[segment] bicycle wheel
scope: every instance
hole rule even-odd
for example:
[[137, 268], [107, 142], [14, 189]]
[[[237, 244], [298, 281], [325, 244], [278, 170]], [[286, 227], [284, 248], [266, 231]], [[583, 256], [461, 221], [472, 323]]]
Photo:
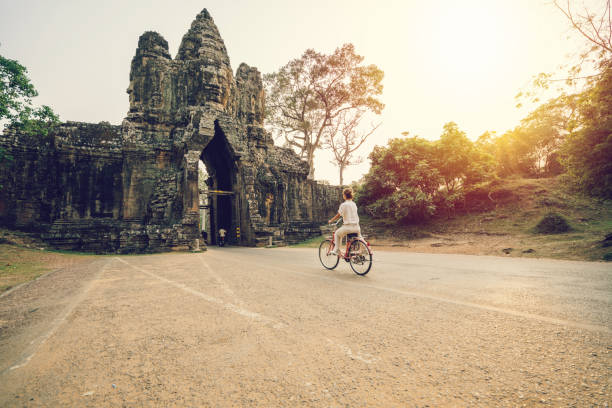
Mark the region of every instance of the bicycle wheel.
[[368, 273], [371, 267], [372, 263], [372, 256], [369, 251], [366, 245], [362, 240], [356, 240], [351, 243], [349, 258], [351, 267], [355, 273], [362, 276]]
[[333, 255], [329, 254], [332, 245], [332, 241], [328, 239], [324, 241], [320, 244], [319, 251], [319, 258], [323, 266], [327, 269], [333, 269], [337, 266], [339, 262], [339, 258], [337, 255]]

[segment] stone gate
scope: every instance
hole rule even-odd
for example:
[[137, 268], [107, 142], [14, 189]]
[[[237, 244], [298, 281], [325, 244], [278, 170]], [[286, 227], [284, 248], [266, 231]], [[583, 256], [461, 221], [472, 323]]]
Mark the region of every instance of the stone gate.
[[[130, 109], [121, 126], [72, 122], [63, 123], [46, 137], [26, 135], [7, 129], [0, 137], [0, 145], [14, 158], [0, 167], [0, 222], [7, 227], [36, 231], [52, 245], [60, 248], [110, 252], [138, 252], [197, 248], [202, 242], [200, 208], [205, 200], [209, 242], [213, 244], [219, 228], [227, 229], [229, 243], [252, 246], [272, 241], [277, 243], [298, 241], [319, 232], [318, 226], [334, 214], [340, 199], [340, 188], [307, 179], [308, 167], [293, 151], [275, 146], [264, 126], [264, 93], [260, 72], [242, 63], [234, 76], [223, 40], [207, 10], [203, 10], [196, 18], [182, 40], [177, 56], [172, 60], [166, 39], [153, 31], [141, 35], [131, 66], [129, 93]], [[205, 191], [201, 191], [198, 166], [202, 160], [208, 172]]]

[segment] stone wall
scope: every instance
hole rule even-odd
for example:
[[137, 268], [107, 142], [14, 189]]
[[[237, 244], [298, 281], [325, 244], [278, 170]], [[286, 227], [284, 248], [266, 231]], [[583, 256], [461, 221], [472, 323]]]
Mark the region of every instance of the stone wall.
[[264, 127], [264, 94], [261, 75], [256, 68], [241, 63], [234, 77], [224, 43], [209, 13], [204, 9], [196, 18], [183, 38], [176, 58], [172, 59], [165, 39], [156, 32], [146, 32], [141, 36], [132, 62], [128, 89], [130, 108], [121, 126], [67, 122], [45, 137], [32, 137], [6, 130], [0, 137], [0, 146], [14, 157], [0, 168], [0, 221], [4, 226], [38, 232], [55, 247], [103, 252], [140, 252], [196, 248], [202, 244], [199, 223], [198, 161], [203, 160], [209, 172], [211, 236], [221, 227], [229, 230], [229, 241], [243, 246], [269, 243], [270, 236], [276, 243], [293, 242], [318, 233], [318, 227], [334, 214], [340, 201], [340, 188], [307, 180], [308, 165], [291, 150], [277, 147]]

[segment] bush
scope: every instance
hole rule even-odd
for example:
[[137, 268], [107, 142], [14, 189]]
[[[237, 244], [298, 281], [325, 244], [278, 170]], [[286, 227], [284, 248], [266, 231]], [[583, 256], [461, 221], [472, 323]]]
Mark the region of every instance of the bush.
[[390, 195], [382, 198], [371, 204], [366, 207], [366, 212], [370, 215], [376, 218], [390, 218], [400, 223], [405, 224], [413, 222], [419, 222], [427, 220], [434, 214], [436, 207], [432, 202], [431, 198], [418, 189], [410, 188], [403, 190], [397, 191]]
[[542, 218], [535, 227], [534, 232], [542, 234], [554, 234], [566, 232], [572, 230], [566, 219], [562, 216], [558, 214], [554, 213], [549, 213], [542, 217]]

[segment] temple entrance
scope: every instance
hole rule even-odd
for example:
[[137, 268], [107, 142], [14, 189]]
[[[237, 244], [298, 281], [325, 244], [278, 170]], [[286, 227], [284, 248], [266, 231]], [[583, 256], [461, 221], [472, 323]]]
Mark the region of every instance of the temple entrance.
[[219, 236], [219, 229], [226, 230], [225, 242], [229, 244], [238, 244], [240, 240], [237, 234], [239, 224], [237, 206], [235, 194], [236, 188], [236, 165], [225, 136], [219, 128], [215, 125], [215, 135], [203, 151], [200, 157], [198, 168], [198, 183], [200, 211], [200, 221], [202, 236], [208, 245], [217, 245]]

